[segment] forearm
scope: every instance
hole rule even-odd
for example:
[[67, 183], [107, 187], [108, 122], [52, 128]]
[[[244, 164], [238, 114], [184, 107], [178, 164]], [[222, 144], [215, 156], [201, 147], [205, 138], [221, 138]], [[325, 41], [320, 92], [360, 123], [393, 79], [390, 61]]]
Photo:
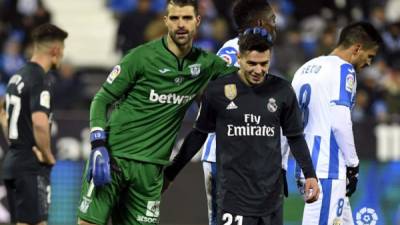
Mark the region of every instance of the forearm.
[[295, 136], [287, 137], [288, 143], [290, 147], [290, 149], [296, 161], [299, 165], [303, 172], [306, 179], [307, 178], [316, 177], [315, 171], [313, 167], [312, 161], [307, 144], [305, 140], [303, 135], [299, 135]]
[[102, 128], [104, 129], [106, 124], [107, 118], [107, 112], [108, 108], [111, 104], [117, 100], [118, 99], [105, 89], [103, 87], [95, 96], [92, 101], [90, 109], [90, 127], [93, 128]]
[[332, 118], [332, 127], [333, 133], [340, 150], [343, 154], [345, 160], [346, 166], [350, 167], [354, 167], [359, 164], [359, 160], [357, 155], [354, 141], [354, 137], [352, 128], [351, 113], [349, 108], [345, 106], [331, 106], [332, 114], [336, 116]]
[[196, 129], [193, 129], [186, 137], [181, 147], [179, 152], [175, 157], [173, 160], [172, 164], [165, 169], [164, 173], [166, 177], [167, 178], [171, 181], [175, 179], [175, 178], [178, 174], [193, 157], [199, 150], [202, 146], [207, 138], [208, 134], [206, 133], [201, 132]]
[[55, 163], [55, 159], [51, 151], [50, 143], [50, 126], [45, 124], [40, 124], [42, 125], [34, 125], [33, 128], [33, 132], [35, 140], [36, 146], [42, 154], [45, 162], [51, 165]]

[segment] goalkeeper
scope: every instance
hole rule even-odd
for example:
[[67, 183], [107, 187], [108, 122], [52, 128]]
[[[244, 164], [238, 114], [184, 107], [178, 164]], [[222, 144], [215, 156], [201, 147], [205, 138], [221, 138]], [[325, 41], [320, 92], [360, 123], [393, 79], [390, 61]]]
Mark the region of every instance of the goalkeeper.
[[[112, 71], [104, 84], [92, 101], [90, 112], [90, 118], [92, 150], [85, 173], [78, 214], [80, 225], [97, 224], [101, 225], [107, 224], [110, 215], [114, 224], [124, 225], [149, 224], [159, 224], [159, 209], [163, 179], [163, 166], [167, 164], [182, 120], [186, 111], [196, 97], [205, 87], [210, 79], [214, 79], [221, 75], [228, 74], [237, 70], [233, 67], [227, 67], [225, 61], [214, 55], [192, 46], [193, 37], [200, 23], [196, 0], [168, 0], [167, 11], [164, 19], [168, 30], [168, 35], [160, 39], [142, 45], [130, 51]], [[107, 121], [106, 115], [110, 105], [118, 101]]]

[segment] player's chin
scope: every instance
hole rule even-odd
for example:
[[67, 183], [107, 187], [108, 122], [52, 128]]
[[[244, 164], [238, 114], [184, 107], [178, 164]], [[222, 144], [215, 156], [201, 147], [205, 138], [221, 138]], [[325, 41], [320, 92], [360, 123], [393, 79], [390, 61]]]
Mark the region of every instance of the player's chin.
[[251, 82], [254, 84], [259, 84], [263, 82], [263, 77], [255, 76], [251, 76]]
[[177, 41], [175, 41], [177, 44], [182, 46], [188, 44], [190, 40], [188, 37], [182, 37], [174, 39]]

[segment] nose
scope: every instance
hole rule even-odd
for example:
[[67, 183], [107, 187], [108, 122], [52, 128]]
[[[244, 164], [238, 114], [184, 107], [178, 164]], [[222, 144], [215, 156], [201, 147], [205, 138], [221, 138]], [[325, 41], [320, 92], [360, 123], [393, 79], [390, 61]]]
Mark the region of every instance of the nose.
[[184, 26], [184, 20], [183, 19], [179, 19], [177, 25], [179, 28], [183, 28]]
[[264, 72], [264, 67], [260, 65], [256, 65], [254, 71], [255, 73], [259, 74], [263, 74]]

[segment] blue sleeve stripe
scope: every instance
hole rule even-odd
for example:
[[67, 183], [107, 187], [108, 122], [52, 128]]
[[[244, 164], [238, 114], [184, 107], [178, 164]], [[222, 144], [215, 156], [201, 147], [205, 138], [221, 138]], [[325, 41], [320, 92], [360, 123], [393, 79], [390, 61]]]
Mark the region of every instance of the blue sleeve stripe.
[[204, 156], [203, 160], [207, 160], [209, 156], [211, 149], [213, 141], [215, 137], [215, 134], [214, 133], [209, 135], [206, 147]]
[[355, 78], [354, 69], [351, 64], [342, 64], [340, 70], [340, 88], [339, 99], [331, 102], [336, 104], [343, 105], [350, 107], [351, 107], [352, 97], [352, 92], [347, 90], [346, 91], [347, 84], [348, 86], [347, 81], [348, 75], [352, 74], [353, 76], [353, 83]]
[[336, 105], [341, 105], [346, 106], [350, 108], [352, 105], [352, 103], [347, 101], [342, 101], [339, 100], [335, 101], [331, 101], [331, 103], [334, 103]]
[[320, 212], [319, 223], [319, 225], [326, 225], [328, 224], [330, 203], [331, 198], [332, 186], [332, 180], [330, 179], [320, 179], [320, 184], [321, 182], [323, 196], [322, 201]]

